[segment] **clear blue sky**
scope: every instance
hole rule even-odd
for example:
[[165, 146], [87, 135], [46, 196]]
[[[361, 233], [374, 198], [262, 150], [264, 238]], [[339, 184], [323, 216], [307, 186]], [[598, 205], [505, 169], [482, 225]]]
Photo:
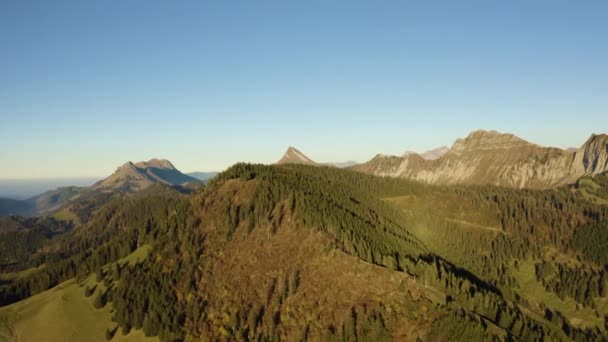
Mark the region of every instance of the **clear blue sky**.
[[476, 128], [483, 128], [515, 133], [535, 143], [564, 147], [581, 145], [592, 132], [608, 132], [608, 2], [604, 1], [284, 1], [217, 1], [170, 1], [1, 1], [0, 11], [0, 178], [81, 177], [107, 175], [127, 160], [137, 161], [154, 157], [167, 158], [183, 171], [220, 170], [238, 161], [275, 162], [291, 144], [318, 161], [366, 160], [378, 153], [398, 154], [405, 150], [422, 150], [449, 144]]

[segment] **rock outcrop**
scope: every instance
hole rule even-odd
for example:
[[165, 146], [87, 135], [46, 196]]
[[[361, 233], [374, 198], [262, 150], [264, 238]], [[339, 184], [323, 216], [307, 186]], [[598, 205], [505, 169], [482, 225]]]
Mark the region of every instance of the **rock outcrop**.
[[595, 175], [605, 171], [608, 169], [608, 135], [604, 134], [597, 135], [593, 134], [575, 154], [574, 163], [577, 172], [586, 175]]

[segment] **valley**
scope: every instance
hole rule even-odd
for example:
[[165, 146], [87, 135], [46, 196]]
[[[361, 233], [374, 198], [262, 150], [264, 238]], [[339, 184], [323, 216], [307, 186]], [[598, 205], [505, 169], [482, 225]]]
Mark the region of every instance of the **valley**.
[[[602, 256], [608, 207], [594, 198], [605, 199], [605, 173], [577, 183], [548, 190], [526, 190], [474, 185], [432, 185], [410, 180], [375, 176], [336, 167], [291, 164], [265, 165], [239, 163], [192, 192], [160, 182], [136, 192], [116, 192], [91, 208], [75, 226], [34, 246], [24, 242], [26, 256], [2, 266], [7, 273], [0, 288], [5, 339], [20, 335], [49, 312], [66, 312], [52, 315], [65, 320], [73, 310], [82, 310], [82, 328], [101, 334], [113, 330], [112, 340], [138, 340], [146, 335], [163, 341], [186, 340], [290, 340], [294, 339], [381, 340], [470, 340], [601, 339], [607, 336], [608, 313], [606, 260]], [[103, 310], [98, 310], [84, 294], [95, 286], [94, 296], [103, 296]], [[52, 324], [64, 331], [72, 329], [59, 321]], [[600, 245], [591, 248], [583, 241], [596, 240]], [[69, 298], [70, 307], [59, 298]]]

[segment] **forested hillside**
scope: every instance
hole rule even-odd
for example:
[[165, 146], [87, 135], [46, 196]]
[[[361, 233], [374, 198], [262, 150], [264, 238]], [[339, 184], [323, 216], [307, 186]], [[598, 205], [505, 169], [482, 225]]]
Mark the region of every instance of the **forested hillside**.
[[[73, 278], [95, 308], [111, 307], [106, 336], [109, 341], [137, 331], [164, 341], [206, 340], [607, 340], [608, 316], [607, 234], [608, 208], [601, 200], [606, 198], [605, 174], [591, 178], [593, 193], [582, 185], [549, 190], [519, 190], [485, 186], [434, 186], [401, 179], [377, 177], [343, 169], [289, 164], [272, 166], [237, 164], [213, 179], [197, 193], [186, 195], [160, 183], [137, 193], [109, 198], [102, 206], [82, 217], [82, 225], [36, 243], [35, 248], [9, 251], [11, 270], [20, 276], [5, 276], [0, 288], [0, 302], [5, 306], [44, 291]], [[132, 262], [123, 262], [132, 253], [144, 256]], [[19, 333], [8, 324], [4, 334]], [[0, 312], [10, 316], [10, 306]]]

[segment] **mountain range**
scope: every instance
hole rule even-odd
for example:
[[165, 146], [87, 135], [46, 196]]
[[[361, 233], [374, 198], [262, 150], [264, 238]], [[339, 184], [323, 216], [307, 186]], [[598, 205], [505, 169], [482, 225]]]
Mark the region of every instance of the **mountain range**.
[[58, 177], [60, 178], [24, 179], [0, 179], [0, 198], [8, 198], [20, 200], [24, 200], [38, 195], [45, 192], [59, 188], [72, 186], [81, 187], [88, 187], [103, 178], [101, 177], [89, 177], [85, 178], [79, 177], [70, 177], [72, 178]]
[[[466, 138], [456, 140], [451, 148], [442, 147], [419, 154], [409, 151], [400, 156], [377, 155], [367, 162], [359, 164], [355, 162], [333, 163], [317, 163], [296, 148], [289, 147], [277, 164], [298, 164], [344, 168], [375, 175], [409, 179], [435, 184], [447, 185], [451, 184], [492, 185], [516, 188], [546, 189], [574, 183], [583, 176], [595, 175], [608, 170], [608, 134], [592, 135], [580, 148], [563, 150], [558, 148], [540, 146], [526, 141], [514, 135], [491, 131], [479, 130], [471, 132]], [[135, 163], [128, 162], [118, 168], [113, 174], [89, 187], [61, 187], [24, 200], [0, 198], [0, 216], [10, 214], [33, 215], [53, 212], [85, 197], [94, 197], [96, 193], [137, 192], [158, 183], [178, 187], [184, 190], [193, 189], [216, 176], [218, 172], [197, 172], [185, 174], [178, 170], [170, 161], [163, 159], [152, 159]]]
[[[526, 141], [514, 135], [492, 131], [478, 130], [471, 133], [465, 138], [456, 140], [451, 148], [443, 147], [420, 154], [408, 151], [402, 156], [391, 156], [379, 154], [367, 162], [351, 166], [352, 170], [375, 175], [410, 179], [433, 184], [447, 185], [452, 184], [491, 185], [516, 188], [547, 189], [574, 183], [579, 178], [600, 173], [608, 170], [608, 134], [592, 135], [580, 148], [563, 150], [558, 148], [540, 146]], [[298, 150], [291, 147], [278, 163], [299, 163], [319, 166]]]
[[192, 172], [190, 173], [186, 173], [186, 175], [197, 179], [204, 182], [208, 181], [217, 175], [218, 175], [218, 172]]
[[[489, 186], [459, 187], [432, 185], [400, 178], [378, 177], [348, 169], [297, 164], [266, 165], [238, 163], [220, 174], [201, 191], [186, 193], [164, 179], [132, 193], [131, 179], [110, 178], [119, 190], [90, 190], [82, 193], [106, 197], [82, 197], [68, 208], [50, 215], [31, 218], [11, 217], [0, 220], [0, 335], [9, 340], [39, 341], [127, 340], [136, 341], [294, 340], [375, 341], [571, 341], [602, 341], [608, 336], [607, 271], [608, 173], [583, 177], [572, 186], [540, 191], [522, 190]], [[146, 170], [157, 162], [135, 163], [137, 170], [154, 179]], [[152, 167], [170, 167], [166, 162]]]
[[144, 161], [136, 163], [128, 162], [121, 166], [111, 175], [105, 179], [94, 184], [91, 188], [94, 190], [108, 191], [123, 190], [129, 192], [139, 191], [146, 188], [155, 183], [161, 183], [171, 185], [178, 185], [182, 186], [191, 183], [200, 183], [198, 179], [184, 174], [175, 168], [169, 160], [159, 159], [152, 159], [145, 162]]
[[[426, 160], [434, 160], [438, 159], [444, 155], [449, 151], [449, 147], [445, 146], [444, 146], [439, 147], [434, 149], [428, 150], [420, 154], [421, 157]], [[401, 155], [404, 157], [408, 157], [406, 156], [417, 154], [415, 151], [407, 150]]]
[[218, 174], [183, 174], [170, 161], [158, 159], [121, 165], [113, 174], [89, 187], [63, 187], [23, 202], [6, 202], [7, 206], [29, 215], [0, 217], [0, 339], [12, 341], [240, 341], [604, 341], [608, 336], [608, 209], [607, 135], [593, 135], [580, 149], [570, 151], [534, 145], [515, 136], [491, 131], [475, 131], [449, 148], [423, 155], [378, 156], [363, 164], [341, 168], [332, 163], [321, 165], [291, 146], [276, 165], [238, 163]]
[[514, 135], [482, 130], [473, 132], [463, 139], [458, 139], [447, 152], [437, 159], [428, 160], [414, 153], [403, 157], [378, 155], [368, 162], [353, 167], [355, 170], [376, 175], [412, 179], [434, 184], [484, 184], [520, 188], [535, 188], [544, 189], [572, 183], [586, 175], [593, 175], [608, 170], [608, 135], [593, 135], [575, 152], [549, 147], [544, 147], [530, 143]]
[[[81, 202], [85, 199], [104, 198], [116, 193], [134, 193], [145, 189], [155, 184], [163, 184], [179, 188], [184, 191], [195, 189], [218, 173], [196, 173], [192, 176], [183, 173], [174, 167], [170, 161], [163, 159], [152, 159], [135, 163], [128, 162], [121, 166], [111, 175], [95, 183], [89, 187], [61, 187], [24, 200], [19, 200], [0, 198], [0, 216], [11, 214], [26, 215], [37, 215], [51, 213], [67, 207], [76, 202]], [[202, 180], [197, 177], [206, 179]]]

